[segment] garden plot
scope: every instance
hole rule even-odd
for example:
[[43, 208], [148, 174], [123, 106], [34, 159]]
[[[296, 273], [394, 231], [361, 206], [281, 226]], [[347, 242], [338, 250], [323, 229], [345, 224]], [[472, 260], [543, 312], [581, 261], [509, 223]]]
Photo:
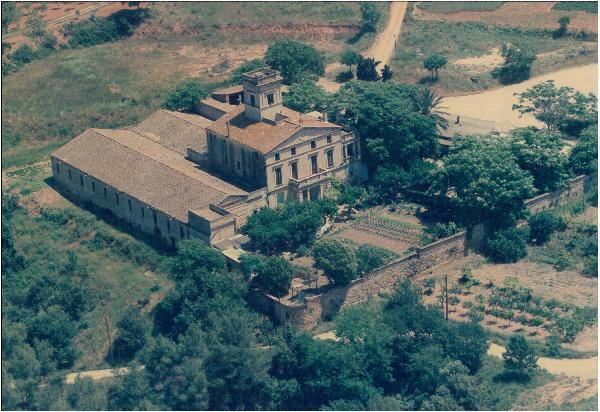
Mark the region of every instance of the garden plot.
[[399, 208], [392, 208], [393, 212], [388, 209], [377, 208], [369, 210], [364, 213], [359, 215], [353, 220], [349, 222], [341, 224], [336, 224], [334, 229], [336, 236], [358, 243], [366, 243], [387, 249], [399, 255], [405, 254], [412, 247], [420, 246], [423, 235], [423, 231], [425, 227], [418, 219], [411, 210]]

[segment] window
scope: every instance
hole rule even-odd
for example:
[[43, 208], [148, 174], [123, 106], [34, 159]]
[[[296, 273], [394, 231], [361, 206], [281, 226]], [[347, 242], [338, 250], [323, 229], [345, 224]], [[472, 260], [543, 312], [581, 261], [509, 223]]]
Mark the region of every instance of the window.
[[311, 149], [317, 148], [316, 147], [316, 141], [314, 140], [312, 140], [310, 144], [311, 145]]
[[332, 136], [330, 135], [329, 134], [326, 138], [326, 140], [328, 144], [332, 142]]
[[281, 185], [282, 183], [282, 176], [281, 167], [279, 167], [275, 169], [275, 177], [276, 185]]
[[273, 105], [274, 103], [274, 94], [272, 93], [268, 94], [267, 93], [267, 97], [268, 105]]
[[346, 150], [346, 146], [344, 145], [342, 145], [342, 156], [344, 160], [344, 162], [347, 158]]
[[282, 205], [285, 201], [285, 196], [283, 192], [279, 192], [281, 193], [277, 193], [276, 197], [277, 199], [277, 203], [278, 205]]
[[167, 220], [167, 231], [170, 232], [171, 230], [170, 220]]
[[239, 160], [237, 162], [237, 169], [240, 170], [241, 168], [241, 164]]
[[118, 205], [120, 204], [120, 200], [119, 195], [118, 193], [115, 193], [116, 203]]
[[105, 200], [107, 197], [107, 189], [105, 186], [103, 190], [104, 196]]
[[353, 157], [354, 154], [353, 145], [354, 147], [353, 143], [351, 143], [347, 145], [347, 153], [348, 157]]
[[298, 178], [298, 171], [297, 162], [293, 162], [295, 163], [291, 163], [291, 174], [292, 178], [297, 180]]
[[296, 155], [296, 148], [294, 147], [292, 148], [291, 149], [291, 154], [292, 156]]
[[131, 201], [132, 200], [128, 199], [128, 205], [129, 211], [132, 211], [132, 206]]
[[70, 181], [72, 178], [72, 174], [70, 169], [68, 171], [68, 175]]
[[256, 106], [255, 99], [254, 95], [250, 95], [250, 102], [251, 106]]
[[56, 163], [56, 168], [57, 174], [60, 174], [60, 164]]
[[312, 174], [317, 174], [318, 172], [318, 166], [317, 155], [314, 155], [310, 157], [311, 163]]
[[334, 164], [333, 151], [332, 149], [327, 151], [327, 165], [329, 168], [333, 167]]
[[275, 157], [275, 161], [279, 161], [280, 159], [280, 155], [279, 153], [275, 153], [274, 159]]
[[302, 192], [302, 196], [304, 201], [307, 201], [308, 199], [308, 190], [306, 189], [305, 188]]
[[141, 217], [144, 218], [145, 216], [145, 210], [143, 206], [140, 207], [141, 213]]
[[184, 236], [184, 230], [182, 225], [180, 225], [180, 238], [183, 238]]
[[95, 194], [96, 189], [95, 191], [95, 183], [96, 182], [92, 181], [92, 190]]
[[83, 186], [84, 186], [83, 177], [84, 176], [80, 175], [80, 185]]
[[153, 219], [154, 225], [156, 228], [157, 224], [157, 216], [155, 211], [153, 209], [152, 213], [153, 211]]

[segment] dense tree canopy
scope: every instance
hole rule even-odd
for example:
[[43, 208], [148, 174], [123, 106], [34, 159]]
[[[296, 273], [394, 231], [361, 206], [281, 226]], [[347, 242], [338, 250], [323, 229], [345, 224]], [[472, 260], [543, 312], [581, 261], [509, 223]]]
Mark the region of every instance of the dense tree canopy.
[[282, 39], [269, 46], [265, 55], [265, 63], [272, 68], [281, 72], [285, 84], [292, 84], [299, 80], [303, 74], [308, 73], [320, 76], [324, 74], [324, 60], [320, 53], [313, 46], [289, 39]]
[[315, 245], [312, 253], [315, 260], [315, 266], [324, 270], [326, 276], [334, 281], [336, 285], [343, 286], [349, 284], [357, 275], [358, 263], [354, 249], [340, 239], [336, 238], [326, 238], [318, 241]]
[[499, 81], [503, 84], [517, 83], [526, 80], [530, 77], [531, 67], [532, 63], [536, 60], [536, 54], [527, 47], [523, 46], [519, 46], [512, 44], [504, 44], [502, 47], [501, 54], [505, 60], [502, 66], [494, 71], [493, 74], [498, 77]]
[[262, 257], [257, 259], [253, 268], [256, 274], [254, 282], [262, 288], [265, 292], [278, 297], [284, 296], [288, 293], [291, 286], [294, 270], [292, 264], [287, 260], [281, 257]]
[[512, 225], [525, 215], [524, 201], [535, 194], [532, 176], [518, 166], [517, 159], [506, 143], [492, 136], [482, 136], [478, 137], [460, 137], [455, 139], [443, 166], [438, 173], [433, 188], [441, 197], [439, 207], [450, 206], [456, 220], [468, 224], [486, 222], [499, 227]]
[[362, 30], [365, 32], [376, 32], [378, 23], [381, 17], [381, 13], [373, 2], [364, 2], [360, 4], [362, 19]]
[[577, 175], [597, 173], [598, 169], [598, 133], [597, 124], [589, 127], [582, 132], [576, 145], [571, 151], [569, 155], [569, 162], [572, 172]]
[[321, 111], [325, 108], [327, 100], [327, 93], [322, 87], [307, 79], [297, 82], [290, 87], [288, 92], [284, 94], [283, 101], [284, 106], [303, 113], [314, 111]]
[[529, 172], [534, 177], [534, 185], [538, 191], [542, 193], [556, 190], [563, 186], [568, 176], [568, 165], [567, 158], [562, 151], [563, 145], [560, 134], [544, 131], [539, 131], [534, 128], [526, 128], [513, 131], [511, 142], [511, 148], [517, 159], [517, 162], [520, 168]]
[[344, 86], [332, 99], [330, 114], [332, 119], [354, 129], [361, 140], [363, 158], [372, 172], [378, 165], [387, 164], [395, 164], [401, 167], [406, 168], [419, 159], [436, 155], [438, 150], [437, 135], [433, 119], [426, 115], [419, 114], [411, 97], [418, 86], [396, 84], [389, 82], [362, 82], [358, 81]]

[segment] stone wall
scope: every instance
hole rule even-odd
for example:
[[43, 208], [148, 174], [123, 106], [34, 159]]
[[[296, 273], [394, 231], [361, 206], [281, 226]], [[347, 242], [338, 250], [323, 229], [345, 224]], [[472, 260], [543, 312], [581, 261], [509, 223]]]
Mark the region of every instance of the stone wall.
[[567, 185], [565, 188], [549, 193], [542, 194], [526, 201], [525, 206], [530, 212], [535, 213], [549, 209], [582, 197], [584, 193], [587, 183], [593, 178], [583, 175], [569, 180]]
[[440, 264], [463, 256], [467, 253], [466, 240], [466, 232], [461, 232], [457, 234], [420, 248], [411, 254], [388, 264], [372, 272], [344, 287], [334, 287], [324, 290], [322, 294], [306, 296], [303, 302], [296, 304], [284, 304], [279, 302], [277, 298], [262, 294], [258, 291], [253, 292], [253, 301], [257, 308], [270, 315], [273, 320], [280, 322], [287, 321], [303, 329], [308, 329], [316, 325], [319, 320], [326, 320], [332, 317], [340, 310], [363, 301], [381, 292], [393, 290], [397, 282], [407, 277], [411, 277]]

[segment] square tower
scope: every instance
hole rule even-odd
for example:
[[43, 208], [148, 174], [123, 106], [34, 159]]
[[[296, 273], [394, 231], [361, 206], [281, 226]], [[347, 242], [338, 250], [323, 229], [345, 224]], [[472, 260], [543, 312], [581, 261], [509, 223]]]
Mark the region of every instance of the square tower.
[[243, 87], [243, 92], [245, 108], [245, 114], [248, 119], [255, 121], [261, 121], [264, 119], [273, 120], [276, 114], [282, 107], [281, 82], [282, 79], [279, 72], [266, 68], [262, 68], [244, 74], [243, 77], [244, 82]]

